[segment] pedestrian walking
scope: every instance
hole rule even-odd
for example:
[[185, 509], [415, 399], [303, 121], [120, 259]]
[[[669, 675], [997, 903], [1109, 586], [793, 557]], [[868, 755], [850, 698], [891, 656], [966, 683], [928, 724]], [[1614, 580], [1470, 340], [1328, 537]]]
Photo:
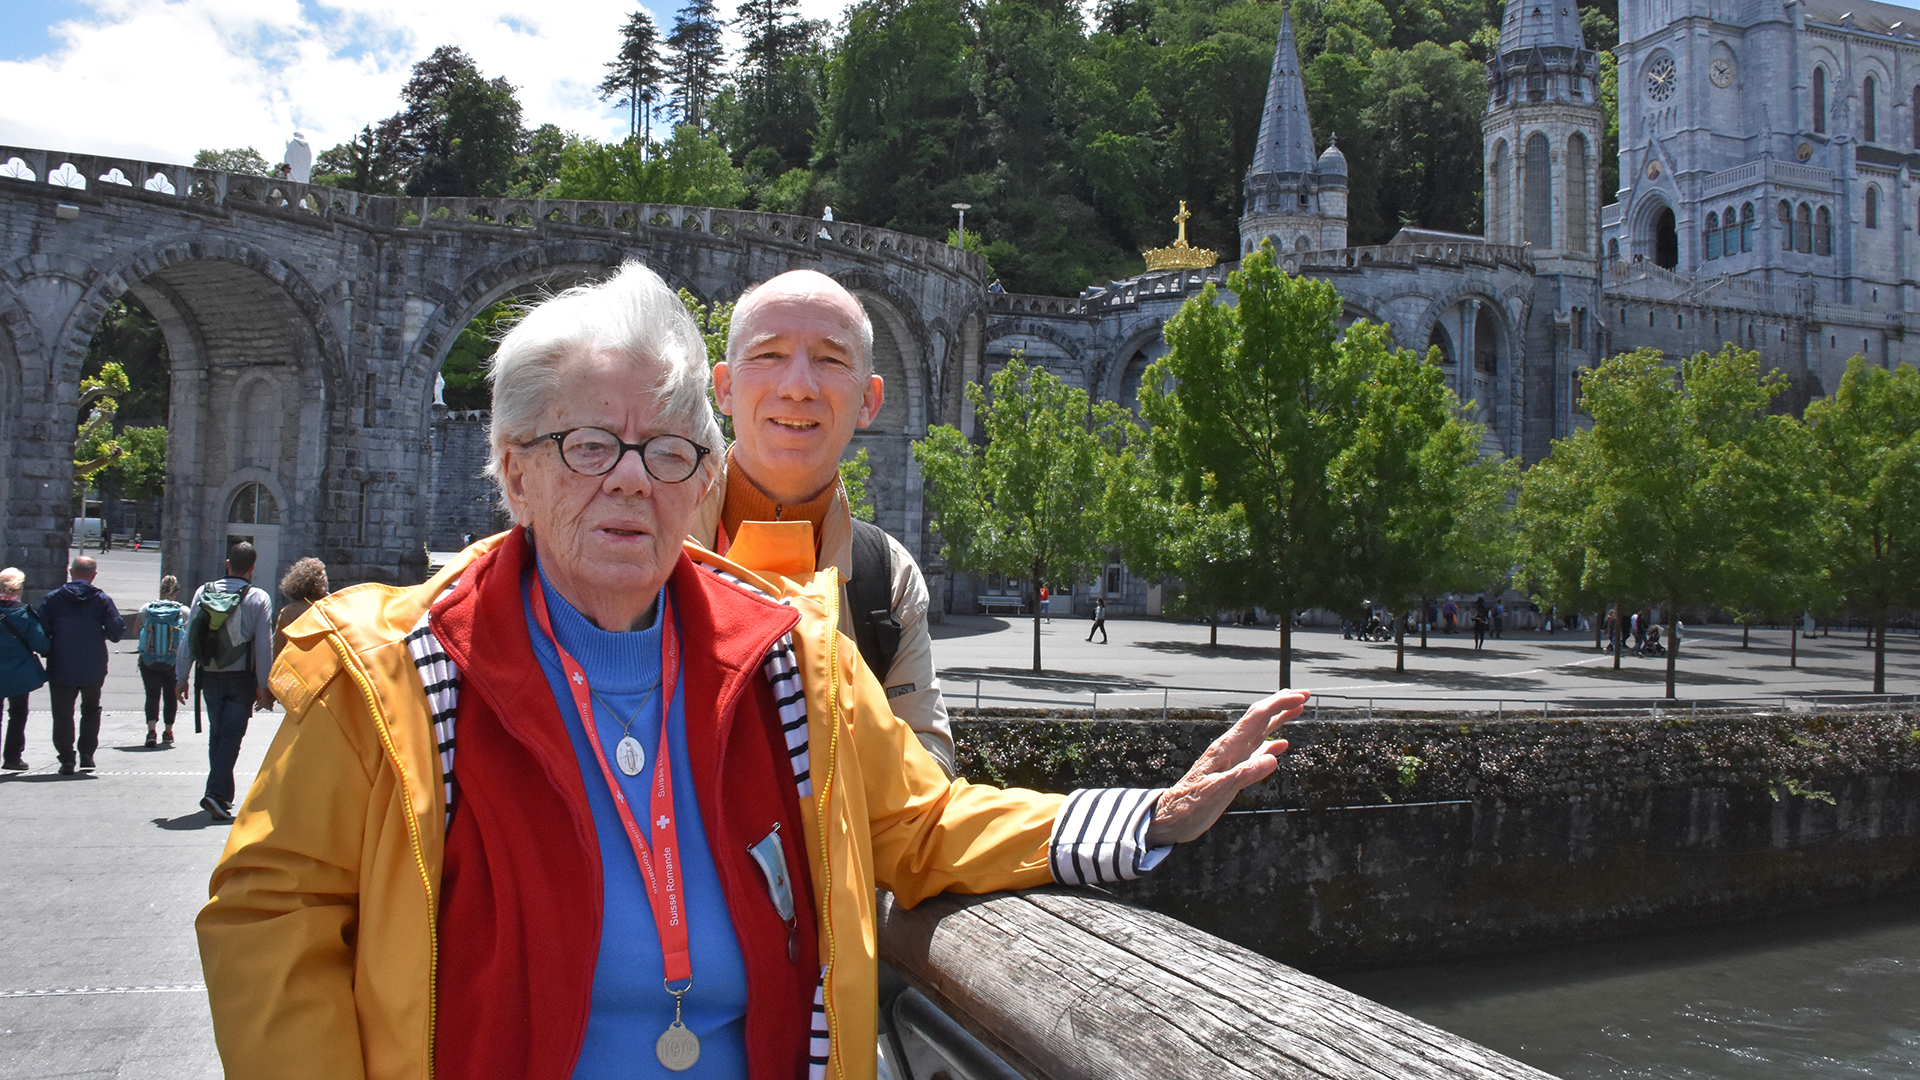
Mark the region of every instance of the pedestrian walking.
[[330, 593], [325, 563], [316, 557], [307, 557], [296, 561], [279, 583], [280, 594], [288, 601], [274, 617], [273, 646], [272, 654], [276, 661], [287, 642], [285, 629], [316, 602]]
[[126, 625], [112, 598], [92, 584], [97, 572], [97, 560], [80, 554], [71, 561], [69, 582], [45, 596], [39, 614], [53, 647], [47, 669], [53, 716], [53, 738], [62, 776], [76, 773], [75, 705], [78, 701], [80, 712], [77, 746], [77, 768], [93, 770], [101, 717], [100, 695], [108, 667], [107, 643], [121, 641]]
[[1471, 620], [1474, 642], [1474, 647], [1477, 651], [1483, 647], [1488, 630], [1490, 614], [1485, 598], [1481, 597], [1477, 599]]
[[[141, 626], [138, 636], [138, 664], [145, 693], [146, 747], [171, 746], [175, 743], [174, 727], [179, 703], [175, 697], [177, 656], [184, 641], [187, 622], [187, 608], [178, 601], [179, 586], [176, 576], [166, 575], [161, 579], [158, 599], [141, 608]], [[164, 734], [158, 731], [164, 718]]]
[[189, 690], [188, 676], [196, 663], [200, 669], [198, 690], [209, 719], [209, 777], [200, 804], [215, 821], [233, 821], [234, 767], [253, 710], [273, 707], [267, 679], [272, 665], [272, 603], [265, 591], [250, 585], [257, 556], [253, 544], [243, 541], [230, 547], [226, 562], [227, 575], [198, 589], [190, 605], [187, 647], [180, 650], [176, 665], [177, 699], [184, 703]]
[[1444, 628], [1443, 632], [1450, 635], [1455, 632], [1458, 609], [1456, 603], [1450, 599], [1443, 604], [1442, 615], [1444, 622]]
[[1504, 604], [1497, 600], [1493, 604], [1491, 616], [1491, 624], [1492, 636], [1497, 639], [1502, 638], [1503, 622], [1505, 611]]
[[1050, 622], [1050, 601], [1051, 593], [1049, 587], [1043, 583], [1040, 587], [1039, 595], [1040, 601], [1040, 611], [1046, 621]]
[[1104, 598], [1096, 598], [1093, 616], [1093, 623], [1086, 640], [1091, 643], [1095, 631], [1099, 633], [1103, 644], [1108, 643], [1107, 632], [1105, 627], [1106, 613]]
[[3, 760], [0, 767], [10, 771], [25, 771], [28, 767], [23, 758], [26, 719], [30, 692], [47, 683], [46, 672], [40, 658], [51, 653], [51, 643], [36, 612], [21, 599], [26, 575], [18, 568], [8, 567], [0, 572], [0, 636], [0, 697], [6, 698], [7, 716]]

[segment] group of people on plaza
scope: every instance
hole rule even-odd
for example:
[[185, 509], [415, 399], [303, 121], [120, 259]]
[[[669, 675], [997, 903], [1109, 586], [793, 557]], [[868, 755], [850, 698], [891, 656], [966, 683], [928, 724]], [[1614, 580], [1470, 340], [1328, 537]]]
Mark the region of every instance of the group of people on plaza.
[[[1272, 773], [1286, 744], [1271, 735], [1307, 698], [1287, 691], [1258, 702], [1172, 788], [1083, 790], [1066, 795], [987, 787], [959, 779], [926, 627], [927, 587], [908, 551], [854, 526], [836, 466], [856, 430], [874, 419], [887, 389], [872, 369], [872, 326], [858, 300], [827, 276], [798, 270], [757, 286], [736, 303], [725, 359], [709, 372], [702, 336], [672, 289], [635, 263], [604, 283], [570, 290], [530, 310], [501, 341], [493, 362], [489, 473], [515, 526], [471, 545], [422, 586], [360, 585], [323, 599], [290, 623], [268, 686], [288, 712], [236, 820], [197, 924], [216, 1037], [227, 1077], [490, 1076], [875, 1076], [877, 1013], [874, 888], [910, 905], [934, 893], [1118, 881], [1148, 872], [1171, 846], [1205, 831], [1240, 789]], [[723, 444], [708, 391], [736, 432]]]
[[1607, 649], [1614, 652], [1630, 651], [1637, 657], [1664, 657], [1668, 649], [1662, 638], [1669, 636], [1667, 630], [1662, 624], [1652, 622], [1649, 614], [1641, 611], [1633, 611], [1623, 620], [1618, 609], [1609, 609], [1605, 618], [1608, 642]]
[[[139, 611], [136, 664], [144, 687], [145, 748], [173, 747], [178, 709], [188, 699], [194, 667], [199, 664], [199, 692], [209, 718], [209, 781], [201, 804], [216, 820], [232, 820], [233, 767], [252, 710], [272, 706], [265, 684], [277, 643], [276, 632], [327, 592], [326, 570], [318, 558], [299, 559], [280, 584], [288, 602], [276, 623], [267, 593], [250, 585], [256, 554], [251, 543], [239, 542], [226, 555], [227, 576], [197, 589], [189, 604], [180, 603], [178, 578], [168, 574], [160, 580], [159, 596]], [[25, 753], [30, 694], [45, 685], [51, 698], [52, 738], [61, 776], [95, 769], [102, 715], [101, 696], [109, 666], [109, 643], [122, 641], [129, 627], [113, 598], [94, 584], [99, 564], [91, 556], [75, 555], [66, 584], [48, 592], [37, 609], [24, 601], [25, 574], [15, 567], [0, 573], [0, 695], [8, 702], [2, 769], [18, 772], [30, 769]], [[206, 639], [199, 648], [189, 638], [197, 632]]]

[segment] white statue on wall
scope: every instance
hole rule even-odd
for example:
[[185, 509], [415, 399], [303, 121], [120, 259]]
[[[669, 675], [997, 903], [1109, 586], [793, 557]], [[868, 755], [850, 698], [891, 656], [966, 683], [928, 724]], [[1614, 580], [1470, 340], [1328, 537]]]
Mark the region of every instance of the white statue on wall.
[[446, 382], [443, 374], [436, 376], [435, 391], [433, 405], [445, 407], [444, 393]]
[[291, 140], [287, 143], [283, 161], [292, 169], [288, 179], [303, 184], [310, 182], [313, 153], [303, 133], [296, 131]]

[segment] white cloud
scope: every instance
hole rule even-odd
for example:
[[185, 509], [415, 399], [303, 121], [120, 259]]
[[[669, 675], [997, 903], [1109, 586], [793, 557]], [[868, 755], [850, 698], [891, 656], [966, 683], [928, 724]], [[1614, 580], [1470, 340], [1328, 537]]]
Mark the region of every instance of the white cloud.
[[[317, 151], [346, 140], [361, 128], [395, 113], [412, 64], [443, 43], [464, 48], [488, 77], [504, 76], [517, 87], [526, 119], [605, 139], [625, 135], [625, 118], [593, 94], [634, 0], [549, 0], [545, 4], [492, 0], [92, 0], [49, 30], [55, 47], [44, 56], [0, 63], [0, 143], [184, 163], [199, 149], [253, 146], [272, 162], [297, 127]], [[802, 0], [802, 15], [838, 21], [843, 0]], [[663, 35], [670, 29], [677, 0], [653, 0], [648, 4]], [[732, 16], [732, 1], [720, 0], [722, 16]]]

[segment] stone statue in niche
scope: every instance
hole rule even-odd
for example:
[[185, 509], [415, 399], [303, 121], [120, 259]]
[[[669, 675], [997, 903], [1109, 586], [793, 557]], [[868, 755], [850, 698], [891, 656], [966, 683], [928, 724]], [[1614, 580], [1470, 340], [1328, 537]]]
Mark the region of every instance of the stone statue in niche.
[[434, 399], [433, 404], [437, 406], [445, 407], [444, 393], [446, 382], [443, 374], [436, 376]]

